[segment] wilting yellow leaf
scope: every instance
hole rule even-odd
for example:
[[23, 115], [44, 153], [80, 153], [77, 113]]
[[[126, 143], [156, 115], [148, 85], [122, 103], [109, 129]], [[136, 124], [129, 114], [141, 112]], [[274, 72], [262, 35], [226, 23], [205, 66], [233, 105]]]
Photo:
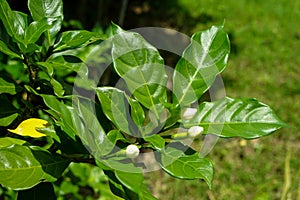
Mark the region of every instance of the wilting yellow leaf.
[[13, 130], [9, 129], [7, 130], [9, 131], [16, 134], [23, 136], [29, 136], [34, 138], [38, 138], [41, 137], [46, 136], [46, 135], [42, 133], [37, 131], [36, 129], [39, 128], [44, 128], [48, 126], [49, 125], [47, 121], [42, 119], [32, 118], [25, 120], [19, 124], [19, 125], [17, 128]]

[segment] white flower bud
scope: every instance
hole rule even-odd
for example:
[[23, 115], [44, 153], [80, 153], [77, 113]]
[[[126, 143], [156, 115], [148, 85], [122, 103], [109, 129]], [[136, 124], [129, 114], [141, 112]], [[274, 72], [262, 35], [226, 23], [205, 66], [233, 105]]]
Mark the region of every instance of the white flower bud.
[[126, 149], [126, 156], [129, 158], [136, 158], [139, 154], [139, 149], [136, 145], [130, 144], [132, 145], [128, 145]]
[[204, 129], [203, 127], [199, 126], [193, 126], [188, 129], [188, 133], [189, 137], [190, 137], [194, 138], [199, 136], [203, 133]]
[[182, 119], [187, 120], [192, 119], [196, 113], [197, 111], [197, 109], [193, 108], [187, 108], [183, 110], [182, 114], [181, 118], [182, 116]]

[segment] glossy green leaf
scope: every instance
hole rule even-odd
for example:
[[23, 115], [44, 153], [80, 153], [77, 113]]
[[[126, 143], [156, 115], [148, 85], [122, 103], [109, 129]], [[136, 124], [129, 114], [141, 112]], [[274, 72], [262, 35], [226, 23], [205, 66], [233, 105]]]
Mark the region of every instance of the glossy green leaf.
[[0, 40], [0, 51], [7, 55], [11, 56], [12, 57], [21, 58], [19, 59], [23, 58], [18, 54], [11, 50], [4, 42]]
[[199, 105], [197, 112], [192, 119], [183, 121], [185, 127], [190, 127], [194, 125], [201, 125], [204, 129], [204, 134], [213, 134], [217, 135], [221, 137], [240, 137], [250, 139], [261, 137], [272, 133], [280, 128], [284, 126], [284, 124], [275, 114], [270, 107], [260, 102], [255, 99], [232, 99], [228, 97], [214, 102], [205, 102]]
[[16, 87], [14, 83], [7, 82], [7, 81], [0, 77], [0, 94], [5, 93], [11, 94], [12, 95], [16, 94]]
[[77, 133], [76, 128], [73, 122], [73, 119], [75, 115], [74, 110], [72, 107], [66, 105], [62, 102], [59, 101], [55, 96], [47, 95], [41, 95], [45, 103], [51, 110], [55, 112], [55, 116], [60, 118], [56, 118], [57, 122], [55, 123], [60, 126], [64, 132], [65, 131], [68, 135], [68, 136], [74, 140], [75, 140], [75, 136]]
[[4, 138], [0, 138], [0, 148], [7, 147], [13, 145], [13, 144], [22, 145], [26, 143], [26, 141], [19, 139], [8, 137], [2, 137]]
[[55, 74], [59, 74], [62, 76], [66, 75], [71, 72], [77, 72], [80, 76], [85, 77], [87, 76], [88, 70], [86, 65], [78, 58], [74, 56], [68, 55], [62, 55], [64, 56], [59, 56], [54, 58], [50, 58], [45, 62], [39, 62], [38, 64], [43, 66], [50, 70], [51, 73], [51, 67], [57, 73]]
[[0, 0], [0, 19], [1, 19], [6, 30], [8, 34], [16, 40], [20, 42], [22, 42], [24, 38], [25, 30], [25, 29], [27, 25], [27, 19], [26, 15], [15, 11], [12, 11], [9, 5], [6, 0]]
[[50, 0], [28, 0], [28, 5], [30, 12], [32, 16], [35, 21], [38, 21], [44, 18], [48, 18], [47, 19], [52, 21], [52, 25], [49, 31], [46, 32], [46, 36], [48, 40], [48, 42], [51, 42], [52, 38], [58, 33], [61, 27], [63, 19], [63, 7], [62, 0], [54, 0], [56, 1]]
[[98, 87], [96, 90], [97, 95], [100, 101], [103, 111], [108, 118], [109, 119], [120, 129], [125, 132], [132, 135], [136, 135], [138, 131], [138, 129], [132, 120], [130, 115], [129, 112], [129, 106], [124, 92], [116, 88], [110, 87]]
[[133, 99], [126, 95], [128, 101], [130, 105], [131, 116], [133, 121], [139, 126], [140, 126], [140, 127], [144, 125], [145, 119], [145, 113], [142, 107], [138, 101], [134, 99]]
[[112, 130], [107, 133], [107, 137], [114, 145], [118, 142], [116, 141], [121, 141], [126, 143], [130, 143], [129, 142], [122, 134], [119, 130]]
[[155, 149], [160, 150], [162, 150], [165, 146], [165, 142], [164, 137], [163, 139], [160, 135], [154, 134], [156, 135], [153, 135], [149, 137], [145, 137], [144, 140], [151, 143]]
[[129, 173], [125, 171], [121, 171], [117, 170], [116, 169], [115, 174], [117, 178], [124, 186], [138, 194], [141, 195], [142, 186], [144, 178], [143, 177], [142, 172], [140, 169], [136, 168], [136, 173]]
[[230, 44], [228, 36], [221, 27], [214, 26], [208, 30], [201, 32], [195, 33], [192, 37], [190, 45], [184, 50], [182, 57], [178, 62], [175, 68], [173, 79], [173, 98], [175, 99], [174, 103], [177, 105], [188, 106], [192, 103], [198, 100], [205, 91], [212, 85], [214, 81], [216, 76], [224, 70], [226, 66], [228, 57], [230, 50]]
[[129, 90], [140, 103], [147, 108], [153, 108], [157, 119], [159, 115], [155, 108], [155, 105], [167, 101], [166, 92], [167, 75], [165, 71], [163, 59], [161, 57], [157, 49], [143, 39], [138, 33], [126, 32], [117, 26], [113, 24], [112, 29], [114, 35], [112, 39], [113, 48], [112, 49], [112, 55], [114, 67], [117, 72], [125, 81]]
[[61, 38], [57, 44], [55, 46], [55, 51], [65, 50], [66, 49], [70, 48], [74, 48], [82, 46], [83, 44], [87, 44], [93, 42], [97, 39], [97, 34], [95, 33], [84, 30], [77, 30], [75, 31], [69, 31], [63, 32]]
[[162, 168], [162, 169], [171, 175], [177, 178], [184, 179], [203, 179], [208, 185], [211, 189], [211, 187], [213, 176], [213, 166], [211, 162], [207, 159], [202, 157], [200, 157], [198, 153], [196, 153], [189, 155], [184, 154], [182, 150], [175, 148], [171, 146], [168, 146], [168, 147], [161, 151], [160, 152], [160, 161], [159, 161]]
[[19, 191], [17, 200], [29, 200], [27, 199], [34, 200], [41, 200], [39, 199], [48, 200], [52, 200], [56, 199], [56, 197], [54, 189], [53, 184], [48, 182], [42, 182], [34, 187], [26, 190]]
[[52, 182], [57, 180], [57, 179], [69, 164], [69, 160], [61, 157], [57, 155], [53, 155], [46, 151], [39, 148], [31, 149], [29, 147], [17, 145], [11, 145], [13, 146], [5, 147], [0, 149], [0, 178], [1, 176], [0, 182], [3, 186], [11, 188], [17, 190], [27, 189], [32, 187], [45, 180]]
[[65, 92], [63, 87], [60, 82], [59, 82], [53, 78], [51, 78], [50, 82], [53, 87], [53, 88], [55, 95], [59, 96], [57, 97], [62, 97], [64, 95], [64, 91]]
[[107, 154], [114, 148], [115, 144], [110, 141], [106, 136], [105, 132], [102, 127], [98, 120], [94, 110], [93, 111], [93, 106], [94, 106], [93, 102], [87, 99], [79, 99], [74, 98], [73, 101], [73, 105], [76, 106], [76, 111], [81, 119], [81, 122], [79, 121], [80, 119], [75, 117], [73, 118], [74, 124], [75, 124], [80, 138], [83, 142], [83, 144], [87, 146], [93, 153], [93, 156], [98, 157], [96, 158], [103, 156]]
[[25, 43], [26, 45], [31, 43], [35, 43], [45, 31], [50, 29], [52, 23], [48, 22], [47, 18], [43, 18], [38, 21], [35, 21], [30, 24], [26, 29], [25, 36]]

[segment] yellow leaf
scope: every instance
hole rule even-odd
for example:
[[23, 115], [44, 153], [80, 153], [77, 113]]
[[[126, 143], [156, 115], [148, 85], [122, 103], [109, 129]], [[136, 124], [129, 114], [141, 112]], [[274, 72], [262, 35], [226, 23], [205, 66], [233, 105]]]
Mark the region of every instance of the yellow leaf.
[[15, 129], [14, 130], [8, 129], [8, 131], [9, 131], [16, 134], [23, 136], [29, 136], [34, 138], [38, 138], [41, 137], [46, 136], [46, 135], [38, 131], [37, 132], [37, 128], [44, 128], [48, 126], [49, 125], [47, 121], [42, 119], [32, 118], [25, 120], [19, 124], [19, 126]]

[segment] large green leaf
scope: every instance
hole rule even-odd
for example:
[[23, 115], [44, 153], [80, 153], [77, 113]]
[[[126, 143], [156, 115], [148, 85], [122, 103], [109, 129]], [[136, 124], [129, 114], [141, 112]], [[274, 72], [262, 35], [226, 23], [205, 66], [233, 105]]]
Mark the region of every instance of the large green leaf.
[[50, 42], [53, 37], [59, 32], [63, 19], [63, 5], [62, 0], [54, 0], [56, 1], [50, 0], [29, 0], [28, 2], [28, 6], [32, 16], [35, 21], [38, 21], [44, 18], [46, 18], [52, 21], [52, 25], [49, 31], [46, 32], [46, 36], [49, 42]]
[[96, 39], [97, 41], [97, 34], [95, 33], [84, 30], [77, 30], [75, 31], [69, 31], [63, 32], [60, 40], [59, 41], [55, 46], [55, 51], [65, 50], [66, 49], [79, 47], [83, 45], [83, 44], [87, 44], [95, 41]]
[[109, 119], [120, 129], [125, 132], [132, 135], [136, 135], [138, 131], [137, 127], [132, 120], [130, 115], [129, 112], [129, 106], [128, 102], [126, 98], [126, 94], [122, 91], [116, 88], [112, 87], [98, 87], [96, 90], [97, 95], [100, 101], [103, 111], [107, 117]]
[[0, 51], [12, 57], [16, 57], [21, 59], [22, 57], [18, 54], [11, 50], [4, 42], [0, 40]]
[[6, 0], [0, 0], [0, 19], [1, 19], [6, 30], [8, 34], [16, 40], [20, 42], [23, 42], [25, 31], [25, 29], [27, 25], [27, 16], [23, 13], [12, 11], [9, 5]]
[[24, 146], [17, 145], [13, 145], [8, 147], [0, 148], [0, 178], [1, 176], [0, 182], [3, 186], [13, 188], [11, 189], [19, 190], [31, 188], [41, 182], [46, 180], [50, 182], [56, 181], [58, 177], [60, 177], [62, 173], [68, 165], [70, 161], [57, 155], [53, 155], [46, 151], [39, 148], [32, 149], [28, 147]]
[[45, 31], [50, 29], [51, 25], [51, 20], [49, 23], [47, 18], [43, 18], [38, 21], [35, 21], [30, 24], [26, 29], [25, 36], [25, 42], [26, 46], [28, 44], [35, 43], [39, 38]]
[[226, 66], [229, 53], [230, 49], [230, 43], [227, 35], [221, 27], [216, 27], [214, 26], [208, 30], [203, 32], [199, 32], [194, 34], [191, 40], [191, 44], [187, 47], [183, 53], [182, 58], [178, 62], [175, 69], [173, 80], [173, 89], [174, 97], [176, 105], [187, 106], [194, 102], [198, 100], [205, 91], [211, 86], [214, 81], [216, 76], [223, 71]]
[[201, 157], [196, 153], [189, 155], [184, 154], [182, 150], [176, 148], [171, 146], [167, 146], [163, 151], [159, 151], [160, 163], [162, 169], [171, 175], [177, 178], [184, 179], [203, 179], [208, 185], [211, 189], [211, 187], [213, 176], [213, 168], [212, 164], [208, 159]]
[[94, 156], [98, 158], [107, 154], [114, 148], [115, 144], [110, 141], [106, 136], [105, 132], [102, 127], [98, 120], [94, 110], [94, 102], [87, 99], [81, 99], [74, 97], [73, 100], [73, 104], [75, 107], [79, 117], [74, 116], [73, 120], [80, 138]]
[[167, 101], [166, 92], [167, 75], [165, 71], [163, 60], [159, 54], [158, 50], [156, 49], [142, 38], [138, 33], [126, 32], [114, 24], [112, 26], [112, 30], [114, 34], [112, 41], [113, 46], [112, 51], [113, 64], [117, 72], [125, 81], [129, 90], [138, 101], [147, 108], [152, 108], [156, 116], [158, 119], [159, 115], [155, 107], [156, 105]]
[[228, 97], [214, 102], [205, 102], [199, 105], [197, 112], [192, 119], [183, 121], [185, 127], [190, 127], [196, 125], [201, 125], [204, 129], [204, 134], [214, 134], [223, 137], [236, 137], [234, 136], [242, 137], [247, 139], [251, 139], [256, 138], [270, 134], [282, 127], [284, 124], [275, 114], [270, 107], [260, 102], [255, 99], [232, 99]]
[[14, 83], [7, 82], [7, 81], [0, 77], [0, 94], [5, 93], [11, 94], [12, 95], [16, 94], [16, 88]]

